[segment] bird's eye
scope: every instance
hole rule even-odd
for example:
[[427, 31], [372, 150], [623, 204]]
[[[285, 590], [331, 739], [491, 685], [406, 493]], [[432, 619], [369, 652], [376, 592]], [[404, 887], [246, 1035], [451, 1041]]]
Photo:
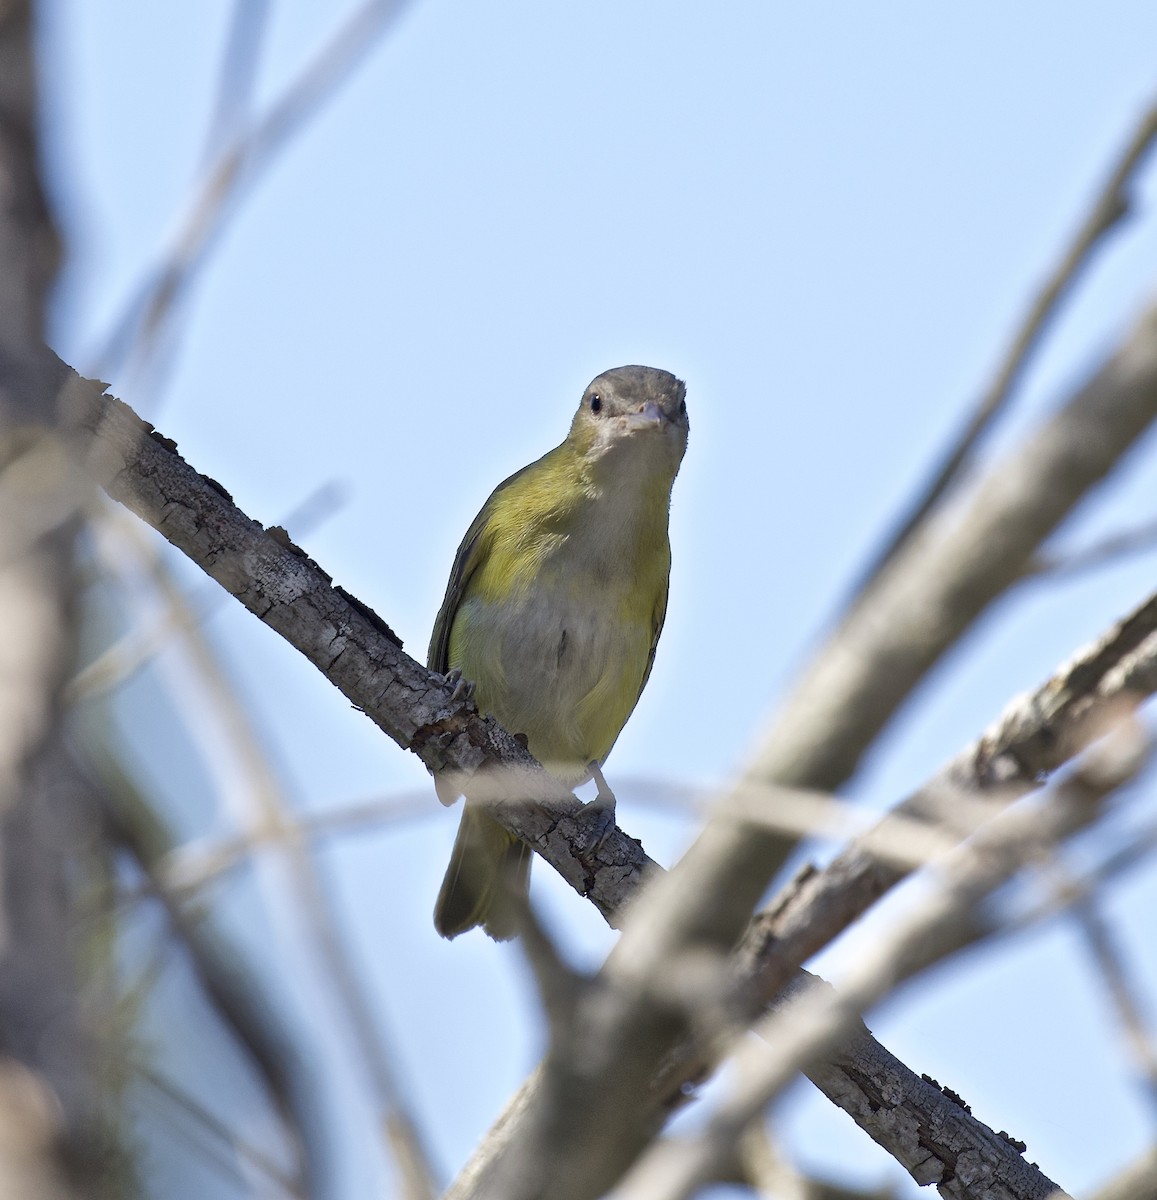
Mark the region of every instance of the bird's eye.
[[601, 397], [597, 392], [590, 397], [590, 408], [592, 412], [597, 414], [601, 411], [603, 402]]
[[680, 414], [684, 416], [687, 414], [687, 408], [686, 401], [682, 400], [680, 406]]

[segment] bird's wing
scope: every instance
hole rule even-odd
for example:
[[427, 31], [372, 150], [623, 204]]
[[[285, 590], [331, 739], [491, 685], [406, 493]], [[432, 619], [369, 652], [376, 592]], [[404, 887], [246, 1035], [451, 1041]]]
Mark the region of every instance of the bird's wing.
[[472, 523], [457, 551], [448, 582], [445, 596], [435, 621], [429, 647], [427, 664], [430, 669], [443, 674], [448, 670], [449, 641], [454, 618], [468, 582], [480, 563], [482, 557], [479, 546], [490, 507], [489, 500]]
[[444, 599], [435, 621], [428, 652], [427, 667], [443, 674], [450, 668], [448, 660], [450, 636], [455, 616], [470, 580], [485, 558], [488, 547], [483, 536], [490, 520], [496, 498], [512, 483], [538, 464], [541, 459], [517, 471], [497, 486], [470, 525], [457, 551], [448, 582]]
[[664, 624], [668, 597], [669, 585], [666, 581], [653, 613], [653, 632], [646, 667], [641, 680], [635, 703], [637, 703], [648, 681], [654, 664], [658, 643]]

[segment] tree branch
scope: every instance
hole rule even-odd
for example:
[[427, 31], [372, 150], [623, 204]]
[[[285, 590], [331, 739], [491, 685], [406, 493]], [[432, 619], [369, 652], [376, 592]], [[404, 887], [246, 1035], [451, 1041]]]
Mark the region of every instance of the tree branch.
[[1133, 211], [1129, 187], [1157, 136], [1157, 105], [1152, 105], [1141, 118], [1071, 244], [1028, 309], [993, 378], [961, 434], [909, 512], [866, 573], [861, 589], [869, 587], [903, 546], [923, 524], [962, 475], [984, 434], [1007, 406], [1038, 345], [1097, 250], [1115, 227]]

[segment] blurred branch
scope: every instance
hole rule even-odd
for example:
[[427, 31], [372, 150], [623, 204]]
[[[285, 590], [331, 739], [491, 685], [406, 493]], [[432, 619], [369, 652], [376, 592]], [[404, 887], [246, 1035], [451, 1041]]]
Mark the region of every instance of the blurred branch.
[[1157, 137], [1157, 104], [1143, 113], [1122, 154], [1094, 201], [1076, 236], [1033, 301], [1008, 346], [994, 376], [957, 441], [867, 572], [856, 592], [867, 591], [963, 475], [982, 437], [1008, 404], [1043, 337], [1095, 253], [1112, 230], [1133, 210], [1129, 189], [1136, 174]]
[[182, 1088], [145, 1064], [138, 1063], [133, 1066], [138, 1077], [189, 1119], [205, 1134], [210, 1142], [214, 1160], [223, 1171], [236, 1179], [237, 1173], [236, 1161], [241, 1160], [250, 1165], [283, 1193], [301, 1200], [309, 1200], [310, 1194], [302, 1189], [301, 1180], [284, 1172], [279, 1165], [257, 1147], [240, 1137], [235, 1129], [224, 1122]]
[[437, 812], [429, 803], [428, 789], [339, 806], [329, 811], [295, 813], [290, 816], [288, 828], [252, 830], [206, 843], [175, 847], [162, 866], [161, 871], [168, 887], [185, 895], [200, 890], [243, 863], [253, 854], [269, 846], [279, 847], [284, 838], [290, 836], [312, 843], [342, 833], [361, 833], [368, 829], [397, 821], [436, 817]]
[[1123, 1034], [1130, 1065], [1138, 1076], [1149, 1102], [1151, 1118], [1157, 1118], [1157, 1049], [1146, 1023], [1135, 984], [1127, 967], [1124, 956], [1095, 899], [1090, 896], [1077, 903], [1074, 910], [1076, 919], [1086, 945], [1099, 972], [1098, 981], [1108, 995]]
[[723, 1165], [715, 1182], [748, 1187], [757, 1195], [768, 1200], [903, 1200], [897, 1188], [885, 1185], [874, 1188], [860, 1188], [804, 1175], [789, 1162], [772, 1139], [766, 1126], [754, 1122], [735, 1148], [732, 1161]]
[[[220, 589], [209, 586], [193, 595], [185, 595], [159, 556], [153, 554], [150, 567], [155, 579], [163, 582], [162, 591], [179, 599], [169, 604], [162, 618], [136, 625], [77, 672], [66, 685], [64, 697], [66, 703], [73, 704], [108, 691], [129, 679], [170, 643], [172, 635], [186, 626], [199, 627], [226, 598]], [[344, 494], [339, 485], [331, 482], [322, 486], [306, 497], [280, 524], [293, 529], [298, 536], [304, 536], [335, 512], [344, 501]], [[123, 508], [96, 511], [91, 518], [98, 532], [110, 523], [124, 530], [133, 519], [124, 516]], [[112, 513], [125, 521], [113, 520]], [[114, 562], [109, 565], [114, 569], [119, 565]]]
[[208, 171], [171, 244], [145, 284], [115, 324], [95, 358], [91, 374], [107, 374], [127, 358], [132, 360], [131, 370], [148, 361], [186, 289], [224, 228], [234, 205], [245, 190], [252, 187], [290, 139], [344, 81], [402, 9], [405, 0], [366, 0], [341, 26], [265, 114], [237, 134]]
[[164, 911], [169, 925], [184, 947], [204, 995], [251, 1062], [281, 1120], [295, 1157], [294, 1195], [308, 1196], [322, 1157], [313, 1103], [313, 1090], [290, 1042], [274, 1022], [271, 1006], [252, 977], [242, 973], [237, 957], [225, 951], [218, 936], [202, 918], [193, 919], [168, 891], [157, 874], [156, 865], [168, 846], [168, 837], [154, 814], [117, 765], [106, 754], [99, 763], [104, 782], [92, 787], [91, 802], [99, 808], [112, 839], [128, 853]]
[[55, 360], [44, 344], [46, 306], [61, 250], [38, 170], [40, 151], [33, 7], [29, 0], [9, 0], [0, 7], [0, 514], [0, 910], [0, 1194], [32, 1200], [111, 1196], [118, 1182], [110, 1099], [98, 1076], [97, 1032], [86, 1024], [78, 996], [77, 917], [81, 892], [97, 872], [105, 849], [72, 794], [60, 720], [60, 693], [74, 641], [73, 515], [67, 431], [62, 425]]
[[[1012, 702], [993, 726], [949, 762], [935, 777], [886, 816], [871, 837], [880, 843], [889, 841], [888, 825], [895, 814], [913, 821], [937, 822], [954, 793], [987, 793], [1005, 804], [1031, 790], [1097, 736], [1107, 720], [1157, 691], [1157, 592], [1034, 690]], [[740, 952], [748, 959], [761, 996], [768, 1000], [791, 979], [793, 971], [867, 910], [870, 905], [905, 877], [906, 872], [880, 858], [866, 838], [855, 841], [823, 870], [811, 874], [757, 917]]]
[[1135, 1163], [1090, 1196], [1088, 1200], [1157, 1200], [1157, 1146]]
[[1121, 559], [1153, 549], [1157, 544], [1157, 521], [1152, 521], [1107, 538], [1090, 546], [1064, 554], [1051, 554], [1043, 553], [1035, 557], [1029, 564], [1026, 577], [1038, 577], [1044, 575], [1065, 576], [1083, 572], [1102, 565], [1111, 564]]
[[[284, 835], [300, 836], [312, 842], [339, 834], [359, 834], [367, 830], [400, 821], [437, 817], [437, 810], [430, 808], [428, 789], [415, 789], [377, 798], [344, 803], [327, 810], [289, 815], [287, 830], [264, 828], [174, 849], [163, 870], [168, 886], [184, 893], [203, 888], [241, 864], [249, 855], [263, 847], [278, 845]], [[735, 794], [736, 814], [750, 822], [801, 838], [845, 841], [852, 837], [869, 834], [877, 826], [878, 816], [865, 808], [821, 793], [774, 788], [752, 783]], [[895, 816], [888, 826], [886, 842], [876, 837], [872, 847], [876, 854], [907, 869], [918, 867], [954, 844], [954, 840], [927, 823]], [[615, 779], [620, 802], [649, 805], [664, 812], [689, 816], [707, 814], [714, 793], [666, 779]], [[960, 809], [967, 810], [968, 797], [960, 797]], [[990, 815], [986, 809], [976, 814], [977, 820]]]
[[243, 128], [249, 114], [262, 44], [267, 30], [270, 7], [269, 0], [234, 0], [230, 25], [226, 40], [212, 112], [205, 141], [205, 159], [209, 159]]
[[[683, 1200], [711, 1178], [748, 1126], [802, 1069], [836, 1049], [859, 1025], [859, 1014], [907, 980], [971, 942], [975, 908], [1023, 866], [1092, 822], [1104, 799], [1138, 772], [1149, 751], [1139, 726], [1124, 726], [1086, 756], [1076, 773], [1042, 796], [1041, 803], [1007, 810], [936, 866], [919, 906], [897, 920], [890, 931], [875, 934], [871, 951], [841, 984], [839, 993], [815, 978], [794, 988], [756, 1028], [765, 1045], [743, 1035], [735, 1041], [730, 1086], [701, 1132], [678, 1142], [666, 1142], [647, 1151], [614, 1194], [616, 1200]], [[1056, 1186], [998, 1145], [963, 1166], [964, 1145], [956, 1141], [950, 1124], [938, 1128], [935, 1147], [911, 1130], [904, 1156], [896, 1155], [919, 1184], [936, 1184], [944, 1197], [976, 1196], [1044, 1200], [1055, 1193]]]

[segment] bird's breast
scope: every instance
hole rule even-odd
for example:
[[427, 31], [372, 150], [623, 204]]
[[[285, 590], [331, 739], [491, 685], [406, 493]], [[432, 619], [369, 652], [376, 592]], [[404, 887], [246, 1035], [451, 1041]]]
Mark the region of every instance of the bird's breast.
[[478, 708], [495, 716], [512, 732], [526, 733], [531, 752], [562, 778], [575, 783], [586, 777], [588, 763], [604, 759], [636, 703], [650, 656], [656, 606], [661, 600], [654, 585], [629, 570], [614, 572], [595, 558], [585, 561], [558, 553], [544, 557], [534, 578], [499, 603], [478, 593], [463, 598], [451, 633], [450, 658], [476, 686]]

